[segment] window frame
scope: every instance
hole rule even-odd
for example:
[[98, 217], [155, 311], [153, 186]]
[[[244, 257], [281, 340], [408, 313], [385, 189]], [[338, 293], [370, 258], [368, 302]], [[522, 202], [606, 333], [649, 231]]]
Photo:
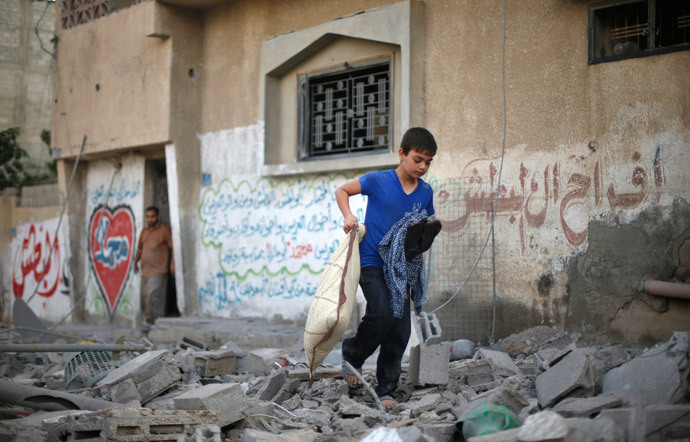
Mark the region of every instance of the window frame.
[[605, 57], [597, 57], [595, 53], [595, 15], [602, 10], [634, 3], [639, 3], [641, 0], [612, 0], [594, 4], [589, 6], [588, 17], [588, 65], [645, 57], [687, 50], [690, 50], [690, 43], [655, 48], [656, 40], [656, 34], [652, 30], [656, 22], [657, 4], [657, 0], [644, 0], [647, 5], [648, 17], [647, 48], [643, 49], [636, 53], [630, 54], [613, 55]]
[[[297, 132], [298, 138], [297, 142], [298, 162], [316, 161], [373, 155], [392, 152], [392, 139], [394, 131], [395, 89], [395, 54], [391, 52], [366, 58], [349, 61], [339, 64], [297, 73], [297, 117]], [[311, 104], [309, 94], [309, 80], [322, 78], [331, 75], [337, 75], [352, 69], [364, 69], [387, 64], [388, 72], [388, 84], [387, 93], [388, 97], [387, 124], [387, 147], [357, 152], [338, 152], [330, 154], [316, 155], [311, 155]]]

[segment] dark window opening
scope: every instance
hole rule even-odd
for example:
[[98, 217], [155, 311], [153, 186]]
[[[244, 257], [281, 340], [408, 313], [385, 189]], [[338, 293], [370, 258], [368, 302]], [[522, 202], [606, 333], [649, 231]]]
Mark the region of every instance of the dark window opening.
[[589, 64], [624, 59], [690, 49], [690, 2], [686, 0], [648, 0], [644, 1], [615, 1], [591, 6], [589, 14]]
[[385, 150], [389, 149], [391, 129], [391, 82], [390, 59], [379, 60], [354, 66], [348, 65], [338, 69], [299, 76], [299, 117], [299, 144], [300, 160], [310, 159], [331, 155]]

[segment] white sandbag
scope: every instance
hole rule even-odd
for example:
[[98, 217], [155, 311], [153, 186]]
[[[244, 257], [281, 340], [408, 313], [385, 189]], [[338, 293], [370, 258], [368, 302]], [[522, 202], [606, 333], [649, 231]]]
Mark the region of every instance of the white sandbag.
[[353, 229], [341, 243], [330, 259], [319, 282], [316, 293], [311, 303], [305, 327], [304, 344], [307, 365], [312, 379], [315, 370], [340, 340], [348, 327], [355, 302], [360, 273], [360, 260], [359, 245], [365, 234], [365, 225], [359, 224], [357, 230]]

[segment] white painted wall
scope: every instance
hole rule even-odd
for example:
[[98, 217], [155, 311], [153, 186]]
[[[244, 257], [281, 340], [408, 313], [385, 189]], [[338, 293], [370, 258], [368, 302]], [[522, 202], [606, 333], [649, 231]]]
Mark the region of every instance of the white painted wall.
[[[281, 315], [285, 318], [305, 317], [323, 269], [345, 234], [342, 230], [343, 219], [335, 201], [334, 192], [336, 187], [354, 177], [317, 175], [286, 179], [266, 179], [256, 175], [259, 154], [263, 149], [263, 123], [200, 135], [202, 172], [205, 180], [200, 196], [196, 275], [199, 288], [197, 300], [202, 314], [223, 317], [241, 316], [248, 317]], [[351, 206], [358, 219], [364, 220], [365, 197], [351, 197]]]
[[[58, 223], [58, 217], [47, 220], [22, 224], [13, 229], [13, 236], [11, 244], [12, 259], [9, 263], [11, 270], [2, 272], [10, 278], [2, 283], [6, 293], [12, 294], [8, 299], [13, 303], [16, 298], [22, 298], [36, 315], [37, 317], [50, 323], [56, 323], [64, 318], [69, 322], [69, 312], [71, 308], [70, 296], [72, 282], [68, 265], [70, 254], [70, 249], [63, 222], [55, 240]], [[53, 241], [55, 244], [52, 253]]]

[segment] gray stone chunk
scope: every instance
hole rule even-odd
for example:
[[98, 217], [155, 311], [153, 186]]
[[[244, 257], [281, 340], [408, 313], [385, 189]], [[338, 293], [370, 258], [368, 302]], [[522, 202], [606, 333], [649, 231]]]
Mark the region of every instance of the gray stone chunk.
[[482, 348], [475, 353], [475, 359], [487, 359], [492, 361], [495, 373], [502, 377], [506, 377], [521, 373], [520, 370], [508, 354], [503, 352]]
[[588, 398], [567, 398], [557, 404], [552, 410], [567, 418], [573, 418], [577, 417], [588, 418], [606, 409], [619, 407], [626, 404], [627, 392], [620, 391], [614, 391], [594, 397]]
[[273, 396], [272, 402], [279, 404], [281, 404], [292, 397], [296, 392], [301, 384], [300, 380], [296, 379], [289, 379], [285, 383], [274, 397]]
[[609, 371], [603, 378], [602, 391], [604, 393], [615, 390], [628, 390], [640, 397], [642, 405], [665, 404], [673, 404], [681, 402], [685, 396], [688, 387], [687, 377], [690, 366], [688, 362], [688, 348], [686, 335], [676, 331], [670, 341], [654, 348], [626, 363]]
[[588, 397], [593, 396], [594, 384], [592, 378], [591, 366], [588, 358], [582, 350], [578, 349], [572, 351], [556, 364], [537, 377], [536, 382], [537, 399], [542, 407], [549, 407], [559, 400], [567, 396]]
[[190, 356], [193, 360], [193, 366], [198, 370], [200, 375], [206, 377], [211, 377], [228, 373], [233, 373], [237, 371], [237, 354], [232, 350], [215, 350], [213, 351], [196, 351], [191, 353]]
[[287, 374], [286, 370], [280, 370], [273, 373], [265, 380], [263, 384], [258, 391], [257, 396], [260, 400], [264, 400], [269, 401], [273, 399], [278, 393], [286, 382], [287, 380]]
[[404, 404], [404, 408], [410, 409], [412, 414], [412, 415], [416, 417], [427, 411], [435, 409], [441, 402], [442, 399], [440, 394], [436, 393], [432, 393], [424, 396], [418, 400]]
[[[137, 400], [144, 403], [154, 398], [175, 384], [180, 378], [180, 372], [173, 356], [166, 350], [158, 350], [144, 353], [112, 371], [96, 384], [100, 387], [101, 395], [107, 400], [128, 402], [132, 400]], [[135, 385], [139, 397], [135, 397], [131, 385], [117, 386], [126, 380], [129, 385], [131, 380]]]
[[511, 386], [507, 384], [502, 385], [479, 395], [470, 402], [468, 409], [472, 409], [477, 406], [483, 403], [488, 402], [504, 406], [513, 411], [517, 416], [524, 407], [529, 406], [529, 402], [521, 393]]
[[207, 410], [215, 412], [218, 418], [218, 425], [222, 427], [238, 421], [245, 417], [245, 411], [251, 407], [251, 403], [244, 393], [240, 384], [234, 383], [229, 384], [209, 384], [193, 390], [188, 391], [174, 398], [175, 408], [183, 410]]
[[342, 416], [364, 416], [370, 413], [372, 409], [344, 395], [339, 402], [338, 410]]
[[269, 370], [269, 366], [263, 356], [254, 352], [250, 352], [250, 353], [240, 356], [237, 362], [237, 371], [240, 373], [250, 373], [256, 376], [263, 376], [267, 374]]
[[411, 347], [410, 352], [409, 375], [409, 379], [412, 384], [417, 386], [432, 385], [444, 385], [448, 383], [449, 377], [449, 358], [450, 356], [449, 343], [442, 343], [433, 345], [423, 344]]
[[576, 418], [569, 418], [565, 420], [568, 427], [568, 434], [566, 438], [566, 442], [618, 442], [626, 440], [624, 436], [624, 432], [610, 419], [606, 418], [598, 419]]
[[490, 360], [465, 360], [461, 361], [455, 361], [451, 363], [449, 371], [451, 377], [458, 378], [466, 377], [466, 383], [476, 391], [485, 391], [494, 388], [498, 385], [493, 366]]

